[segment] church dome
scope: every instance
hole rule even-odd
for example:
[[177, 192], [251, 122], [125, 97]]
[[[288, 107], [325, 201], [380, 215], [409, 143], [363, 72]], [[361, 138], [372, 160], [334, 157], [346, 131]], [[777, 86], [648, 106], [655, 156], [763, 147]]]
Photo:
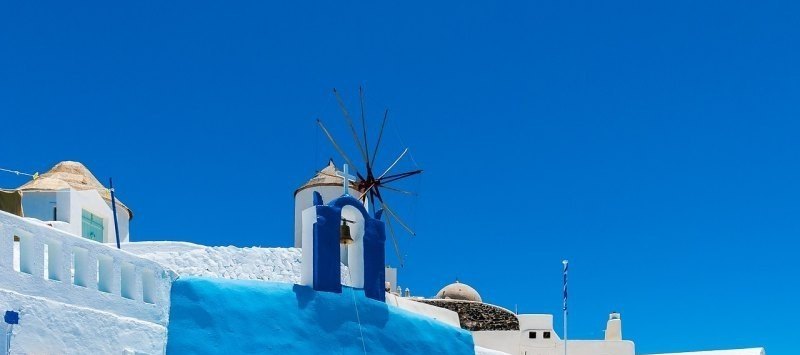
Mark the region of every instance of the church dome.
[[475, 289], [468, 285], [456, 281], [456, 282], [446, 286], [437, 293], [435, 297], [437, 299], [447, 299], [469, 301], [478, 302], [482, 302], [482, 298]]

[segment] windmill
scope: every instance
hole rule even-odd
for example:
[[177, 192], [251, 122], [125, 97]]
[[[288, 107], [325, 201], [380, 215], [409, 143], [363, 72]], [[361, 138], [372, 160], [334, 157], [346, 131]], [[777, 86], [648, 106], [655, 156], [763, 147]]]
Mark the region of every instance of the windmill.
[[[370, 153], [367, 131], [366, 116], [364, 105], [364, 89], [359, 86], [359, 97], [361, 112], [361, 131], [363, 142], [359, 137], [359, 133], [347, 108], [339, 92], [334, 88], [333, 93], [360, 153], [363, 163], [360, 168], [351, 160], [319, 118], [317, 121], [318, 125], [335, 149], [349, 166], [356, 172], [354, 183], [358, 192], [356, 197], [361, 200], [374, 216], [385, 215], [385, 222], [394, 246], [401, 268], [404, 263], [392, 223], [392, 219], [413, 237], [417, 234], [388, 204], [381, 190], [386, 190], [408, 195], [415, 195], [415, 193], [395, 187], [389, 184], [422, 173], [421, 169], [399, 172], [392, 171], [396, 166], [408, 153], [409, 149], [405, 148], [389, 166], [378, 174], [375, 169], [375, 163], [388, 118], [389, 109], [385, 110], [374, 148]], [[376, 203], [379, 205], [380, 209], [376, 209]]]

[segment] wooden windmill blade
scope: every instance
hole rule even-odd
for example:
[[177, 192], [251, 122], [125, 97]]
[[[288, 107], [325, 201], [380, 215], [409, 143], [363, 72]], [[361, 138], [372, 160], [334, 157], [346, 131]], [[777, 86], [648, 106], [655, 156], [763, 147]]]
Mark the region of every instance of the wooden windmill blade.
[[381, 188], [407, 195], [417, 196], [419, 194], [418, 193], [397, 188], [390, 186], [382, 182], [381, 187]]
[[330, 133], [326, 128], [320, 119], [317, 120], [318, 125], [332, 144], [336, 150], [342, 157], [345, 161], [355, 169], [356, 173], [358, 173], [358, 169], [356, 165], [352, 163], [350, 159], [344, 151], [339, 145]]
[[404, 267], [404, 260], [400, 250], [398, 242], [393, 228], [391, 223], [389, 219], [387, 217], [386, 223], [385, 223], [394, 247], [395, 252], [399, 262], [401, 268]]
[[398, 215], [391, 209], [388, 206], [385, 202], [381, 202], [382, 208], [402, 226], [407, 232], [413, 236], [416, 236], [416, 234]]
[[377, 140], [375, 148], [373, 152], [372, 160], [370, 165], [374, 167], [374, 162], [377, 155], [378, 150], [383, 134], [388, 117], [389, 110], [387, 108], [384, 113], [384, 117], [381, 126]]
[[368, 176], [371, 172], [371, 163], [369, 155], [369, 147], [368, 143], [365, 107], [364, 92], [363, 88], [359, 85], [359, 94], [361, 113], [362, 128], [363, 134], [365, 155], [365, 163], [367, 168]]
[[395, 181], [419, 174], [423, 172], [423, 170], [419, 169], [421, 170], [415, 170], [396, 174], [385, 177], [380, 181], [383, 183], [388, 183], [394, 181]]
[[346, 122], [351, 130], [354, 140], [365, 162], [369, 162], [369, 159], [364, 147], [363, 148], [357, 133], [355, 126], [349, 113], [338, 91], [334, 87], [333, 91], [342, 112]]

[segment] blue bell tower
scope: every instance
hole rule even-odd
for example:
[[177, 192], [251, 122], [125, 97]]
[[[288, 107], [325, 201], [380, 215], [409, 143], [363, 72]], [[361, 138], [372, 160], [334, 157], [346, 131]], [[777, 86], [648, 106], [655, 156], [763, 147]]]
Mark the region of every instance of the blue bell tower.
[[[381, 220], [382, 210], [376, 211], [374, 217], [369, 214], [361, 201], [349, 195], [345, 184], [345, 194], [325, 204], [320, 194], [315, 191], [313, 197], [314, 205], [302, 212], [302, 284], [312, 286], [313, 290], [342, 293], [341, 272], [342, 255], [346, 255], [352, 288], [363, 288], [366, 297], [385, 302], [385, 225]], [[343, 235], [343, 224], [348, 226], [353, 243], [347, 244], [340, 244]], [[341, 253], [344, 248], [348, 253]]]

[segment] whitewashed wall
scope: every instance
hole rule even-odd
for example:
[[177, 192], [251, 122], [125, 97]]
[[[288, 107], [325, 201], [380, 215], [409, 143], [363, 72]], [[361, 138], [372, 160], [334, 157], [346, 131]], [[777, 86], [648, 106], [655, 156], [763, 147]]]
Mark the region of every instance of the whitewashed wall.
[[[511, 354], [544, 355], [560, 355], [564, 353], [564, 342], [553, 329], [553, 316], [549, 314], [524, 314], [518, 316], [520, 323], [520, 331], [479, 331], [473, 332], [473, 338], [476, 346], [505, 352]], [[635, 355], [635, 347], [633, 341], [617, 340], [568, 340], [567, 343], [569, 355]], [[536, 331], [538, 336], [534, 339], [529, 338], [529, 332]], [[543, 338], [543, 332], [548, 331], [552, 334], [549, 339]]]
[[520, 331], [477, 331], [472, 333], [475, 345], [485, 348], [500, 351], [511, 354], [520, 354], [520, 348], [519, 343]]
[[295, 196], [294, 219], [294, 246], [298, 248], [302, 247], [302, 236], [301, 232], [302, 222], [302, 214], [304, 210], [313, 205], [313, 192], [317, 190], [321, 195], [325, 204], [339, 197], [343, 194], [343, 186], [317, 186], [300, 190]]
[[432, 318], [455, 327], [460, 328], [460, 323], [458, 315], [456, 312], [443, 308], [411, 300], [392, 293], [386, 293], [386, 303], [408, 311]]
[[[82, 210], [84, 209], [102, 218], [104, 222], [104, 232], [103, 239], [104, 243], [116, 243], [116, 238], [113, 221], [113, 211], [109, 203], [95, 190], [78, 191], [73, 189], [59, 191], [36, 191], [24, 192], [22, 200], [25, 217], [30, 217], [45, 221], [53, 221], [53, 207], [57, 207], [57, 220], [69, 223], [67, 227], [68, 232], [78, 236], [82, 236]], [[121, 242], [129, 242], [129, 225], [130, 215], [126, 209], [118, 205], [117, 211]]]
[[[90, 190], [78, 191], [72, 190], [70, 196], [70, 222], [74, 229], [75, 235], [81, 236], [82, 220], [82, 210], [86, 210], [102, 218], [104, 222], [104, 230], [103, 243], [116, 243], [113, 216], [113, 211], [109, 203], [95, 190]], [[118, 219], [120, 235], [120, 242], [126, 242], [129, 240], [129, 217], [125, 208], [117, 207]]]
[[[167, 340], [167, 328], [158, 324], [137, 320], [132, 318], [116, 316], [107, 312], [99, 311], [52, 301], [41, 297], [26, 296], [15, 292], [0, 289], [0, 310], [14, 310], [20, 313], [20, 324], [14, 326], [11, 341], [11, 354], [164, 354]], [[4, 337], [0, 349], [5, 347]]]

